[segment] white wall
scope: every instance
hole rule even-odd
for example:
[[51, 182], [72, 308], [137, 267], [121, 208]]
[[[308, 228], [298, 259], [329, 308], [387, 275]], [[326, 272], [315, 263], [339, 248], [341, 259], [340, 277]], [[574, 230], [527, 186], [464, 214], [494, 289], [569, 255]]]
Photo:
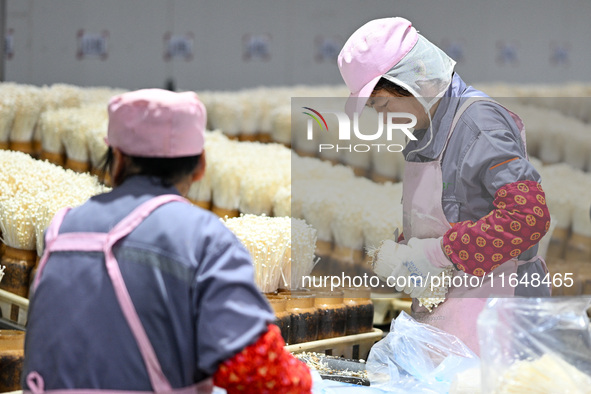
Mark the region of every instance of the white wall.
[[[502, 81], [506, 82], [549, 83], [591, 80], [588, 70], [591, 63], [591, 24], [587, 21], [591, 13], [591, 2], [584, 0], [399, 0], [99, 0], [7, 0], [7, 28], [13, 30], [14, 56], [6, 61], [5, 80], [38, 85], [62, 82], [85, 86], [102, 85], [132, 89], [154, 86], [163, 88], [166, 78], [174, 78], [177, 88], [198, 90], [209, 89], [235, 90], [243, 87], [303, 84], [333, 84], [342, 83], [335, 62], [316, 62], [315, 39], [319, 36], [335, 38], [339, 45], [358, 27], [370, 19], [389, 16], [406, 16], [428, 39], [446, 49], [453, 43], [461, 45], [464, 60], [460, 61], [456, 69], [468, 82]], [[76, 34], [80, 28], [92, 33], [109, 32], [107, 60], [76, 58]], [[163, 59], [165, 32], [176, 34], [194, 33], [195, 55], [191, 61]], [[247, 34], [270, 34], [271, 60], [245, 61], [242, 57], [242, 37]], [[499, 44], [516, 45], [518, 62], [514, 64], [502, 64], [499, 60]], [[550, 60], [553, 45], [560, 45], [568, 50], [569, 64], [553, 64]]]

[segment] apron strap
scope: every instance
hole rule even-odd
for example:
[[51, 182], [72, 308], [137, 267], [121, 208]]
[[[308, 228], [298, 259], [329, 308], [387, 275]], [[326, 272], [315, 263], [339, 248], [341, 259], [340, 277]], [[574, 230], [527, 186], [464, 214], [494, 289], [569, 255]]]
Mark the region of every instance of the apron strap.
[[102, 252], [107, 239], [107, 234], [103, 233], [81, 233], [70, 233], [60, 234], [54, 239], [46, 245], [43, 255], [39, 262], [38, 268], [33, 285], [33, 289], [36, 289], [40, 280], [41, 275], [49, 257], [52, 252], [67, 251]]
[[52, 219], [51, 223], [46, 232], [46, 240], [48, 244], [49, 244], [56, 239], [59, 233], [59, 228], [60, 228], [65, 216], [71, 209], [71, 207], [66, 207], [61, 209], [55, 214], [53, 219]]
[[44, 392], [44, 381], [42, 377], [39, 373], [35, 371], [31, 371], [27, 376], [26, 379], [27, 385], [32, 394], [39, 394]]
[[437, 159], [440, 161], [444, 154], [446, 150], [448, 144], [454, 131], [456, 126], [464, 112], [468, 109], [469, 106], [478, 101], [486, 101], [495, 103], [497, 102], [488, 97], [468, 97], [456, 112], [452, 121], [451, 126], [449, 131], [443, 148]]
[[537, 255], [528, 260], [518, 260], [516, 257], [515, 259], [518, 266], [534, 262], [539, 261], [545, 274], [548, 274], [549, 272], [547, 265], [544, 258], [539, 255]]
[[71, 233], [60, 234], [51, 244], [47, 249], [48, 253], [62, 251], [102, 252], [107, 239], [107, 234], [103, 233], [81, 232]]
[[120, 222], [108, 233], [106, 242], [104, 246], [105, 261], [106, 267], [124, 316], [132, 332], [137, 343], [148, 372], [152, 387], [155, 392], [166, 392], [171, 390], [171, 386], [163, 372], [152, 345], [141, 322], [130, 296], [124, 281], [117, 261], [112, 250], [113, 245], [132, 231], [154, 210], [164, 204], [175, 201], [186, 202], [188, 200], [176, 195], [165, 195], [154, 198], [139, 206]]
[[[172, 388], [163, 372], [154, 350], [137, 313], [125, 284], [117, 261], [112, 250], [113, 245], [133, 231], [147, 217], [157, 208], [167, 203], [175, 201], [189, 203], [186, 199], [177, 195], [163, 195], [151, 199], [137, 207], [108, 233], [97, 233], [83, 232], [59, 234], [59, 229], [69, 208], [64, 208], [57, 213], [47, 231], [46, 238], [47, 244], [40, 262], [33, 288], [37, 288], [42, 272], [50, 253], [56, 251], [102, 251], [105, 256], [105, 264], [117, 298], [125, 318], [133, 334], [145, 364], [153, 390], [157, 392], [170, 392]], [[43, 379], [37, 372], [33, 371], [27, 377], [27, 383], [31, 390], [35, 394], [43, 392]]]
[[484, 101], [493, 103], [498, 105], [507, 111], [511, 117], [514, 121], [517, 127], [520, 132], [520, 136], [522, 141], [526, 158], [528, 158], [526, 144], [525, 132], [525, 128], [523, 122], [519, 116], [502, 105], [495, 100], [489, 97], [483, 97], [475, 96], [473, 97], [468, 97], [465, 101], [460, 107], [454, 116], [445, 144], [441, 152], [438, 157], [438, 161], [442, 158], [449, 142], [452, 134], [463, 113], [466, 111], [469, 106], [478, 101]]

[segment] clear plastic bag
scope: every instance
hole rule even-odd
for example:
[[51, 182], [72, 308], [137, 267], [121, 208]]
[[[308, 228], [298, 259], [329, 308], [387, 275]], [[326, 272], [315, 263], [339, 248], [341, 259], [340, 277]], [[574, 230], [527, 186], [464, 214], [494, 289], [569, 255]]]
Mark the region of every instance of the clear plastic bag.
[[502, 298], [490, 299], [478, 319], [478, 331], [481, 351], [482, 375], [482, 393], [512, 393], [525, 392], [548, 393], [591, 393], [591, 329], [586, 311], [590, 302], [590, 298]]
[[418, 322], [403, 311], [392, 323], [390, 332], [387, 336], [372, 347], [366, 365], [371, 386], [390, 392], [401, 393], [445, 393], [449, 391], [450, 384], [457, 373], [479, 366], [479, 358], [462, 342], [456, 337], [429, 325]]

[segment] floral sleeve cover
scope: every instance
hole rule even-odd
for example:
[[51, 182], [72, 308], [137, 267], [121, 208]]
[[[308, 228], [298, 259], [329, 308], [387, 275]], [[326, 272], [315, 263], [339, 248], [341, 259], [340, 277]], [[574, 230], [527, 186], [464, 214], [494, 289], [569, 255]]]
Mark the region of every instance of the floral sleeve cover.
[[443, 235], [444, 251], [458, 269], [473, 275], [482, 276], [490, 272], [503, 263], [517, 256], [539, 242], [549, 229], [550, 223], [550, 216], [545, 199], [545, 194], [540, 184], [534, 181], [525, 180], [504, 185], [497, 190], [493, 204], [496, 208], [482, 218], [474, 222], [466, 221], [457, 223]]
[[235, 393], [311, 393], [312, 381], [309, 369], [304, 363], [298, 360], [290, 353], [283, 348], [285, 344], [279, 329], [276, 325], [270, 324], [267, 332], [260, 337], [257, 342], [247, 347], [230, 359], [222, 363], [214, 376], [214, 385], [223, 388], [230, 394]]

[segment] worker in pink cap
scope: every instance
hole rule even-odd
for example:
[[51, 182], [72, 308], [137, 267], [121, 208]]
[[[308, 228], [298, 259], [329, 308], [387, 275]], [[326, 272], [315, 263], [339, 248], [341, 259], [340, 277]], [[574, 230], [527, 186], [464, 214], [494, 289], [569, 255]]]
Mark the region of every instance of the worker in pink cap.
[[114, 186], [112, 191], [92, 198], [80, 207], [58, 211], [45, 235], [45, 249], [33, 284], [28, 319], [22, 386], [26, 392], [60, 391], [81, 392], [118, 392], [211, 393], [215, 384], [230, 392], [260, 392], [305, 393], [311, 390], [311, 377], [308, 368], [286, 351], [272, 311], [254, 282], [253, 264], [247, 251], [215, 215], [192, 205], [184, 198], [192, 182], [199, 180], [205, 171], [204, 136], [207, 111], [193, 92], [178, 93], [157, 89], [147, 89], [122, 94], [111, 99], [108, 106], [109, 117], [107, 166]]
[[[438, 327], [458, 337], [478, 353], [477, 317], [489, 296], [549, 296], [549, 285], [542, 282], [547, 272], [543, 259], [537, 255], [537, 244], [549, 229], [550, 218], [539, 174], [528, 161], [523, 123], [519, 117], [483, 93], [466, 84], [454, 70], [455, 62], [418, 32], [409, 20], [397, 17], [371, 20], [353, 33], [338, 56], [338, 65], [343, 78], [351, 93], [345, 109], [350, 116], [368, 106], [379, 112], [407, 112], [416, 116], [417, 122], [412, 135], [417, 139], [410, 140], [404, 149], [405, 165], [403, 181], [403, 236], [396, 240], [385, 240], [374, 259], [374, 272], [383, 278], [405, 278], [410, 280], [397, 282], [397, 290], [412, 295], [414, 318]], [[428, 278], [445, 274], [444, 270], [458, 279], [448, 290], [446, 300], [430, 311], [418, 302], [418, 298], [428, 297], [431, 283]], [[475, 287], [464, 283], [480, 283]], [[478, 281], [468, 281], [476, 276]]]

